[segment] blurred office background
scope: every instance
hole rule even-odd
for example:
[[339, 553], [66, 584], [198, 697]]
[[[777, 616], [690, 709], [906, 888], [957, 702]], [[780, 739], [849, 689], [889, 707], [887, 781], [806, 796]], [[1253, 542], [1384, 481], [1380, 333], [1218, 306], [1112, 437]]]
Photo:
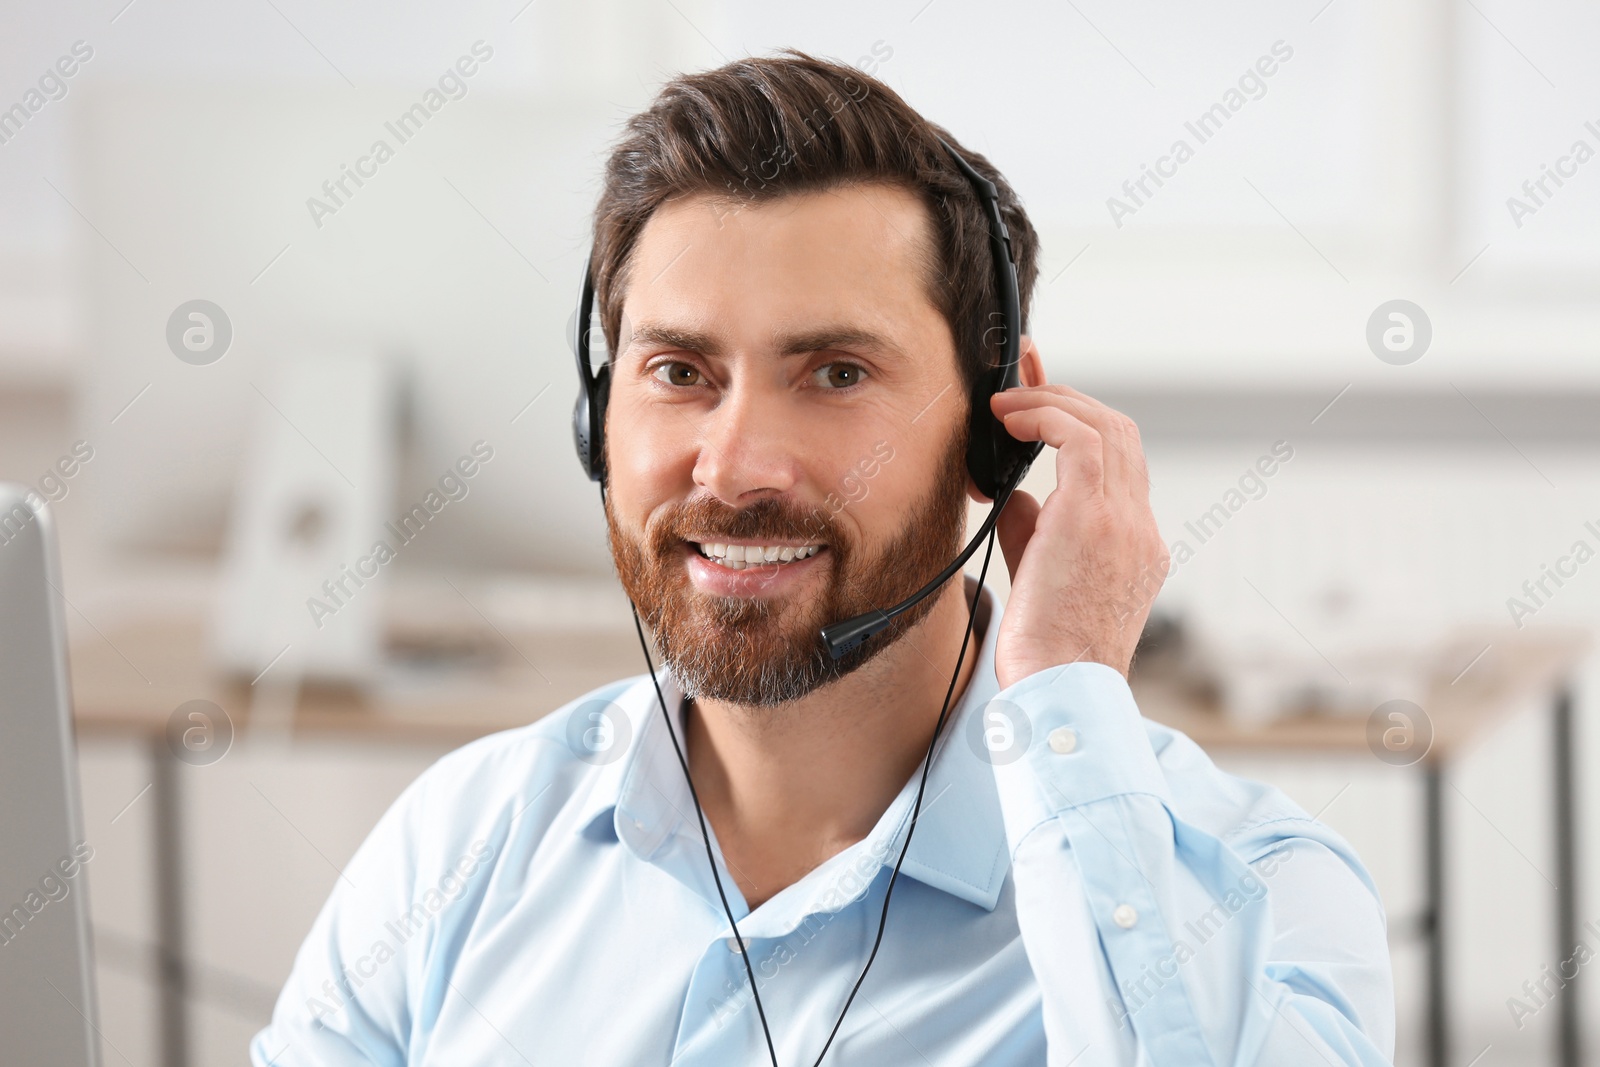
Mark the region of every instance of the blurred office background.
[[[1449, 1010], [1429, 1015], [1424, 762], [1360, 746], [1216, 747], [1225, 768], [1274, 782], [1354, 842], [1384, 893], [1397, 982], [1400, 1064], [1427, 1063], [1428, 1019], [1446, 1020], [1453, 1064], [1555, 1063], [1561, 1018], [1555, 1005], [1519, 1016], [1508, 1002], [1563, 961], [1557, 887], [1577, 886], [1569, 914], [1600, 921], [1599, 792], [1579, 773], [1575, 806], [1555, 804], [1552, 691], [1539, 685], [1463, 726], [1439, 712], [1423, 666], [1470, 690], [1475, 672], [1513, 668], [1518, 643], [1600, 618], [1600, 564], [1571, 563], [1575, 542], [1600, 543], [1600, 123], [1600, 11], [1574, 0], [1318, 0], [1213, 4], [935, 0], [773, 6], [716, 0], [482, 1], [448, 4], [76, 0], [9, 4], [0, 22], [0, 478], [31, 484], [56, 502], [72, 636], [106, 1061], [240, 1064], [338, 870], [403, 786], [480, 727], [533, 719], [603, 681], [643, 670], [606, 549], [598, 495], [573, 460], [569, 419], [576, 381], [567, 341], [603, 154], [622, 123], [669, 75], [788, 45], [862, 66], [1003, 169], [1026, 203], [1045, 246], [1032, 323], [1050, 374], [1130, 413], [1142, 426], [1163, 535], [1189, 547], [1155, 607], [1213, 676], [1239, 732], [1319, 701], [1331, 735], [1392, 699], [1410, 700], [1439, 738]], [[471, 455], [424, 530], [315, 630], [302, 603]], [[167, 761], [158, 723], [193, 699], [219, 707], [236, 733], [220, 760]], [[1582, 656], [1568, 662], [1576, 767], [1594, 765], [1596, 669]], [[1580, 1017], [1600, 1006], [1600, 978], [1579, 973]], [[296, 706], [329, 708], [316, 729], [295, 729]], [[1556, 846], [1562, 827], [1580, 844], [1573, 873]], [[389, 125], [422, 101], [428, 117], [396, 135]], [[1049, 492], [1049, 452], [1027, 486]]]

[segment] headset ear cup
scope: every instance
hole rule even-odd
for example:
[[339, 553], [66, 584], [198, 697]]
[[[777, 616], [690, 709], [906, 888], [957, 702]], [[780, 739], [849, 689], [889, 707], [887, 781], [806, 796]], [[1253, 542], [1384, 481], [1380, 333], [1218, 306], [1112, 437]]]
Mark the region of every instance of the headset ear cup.
[[585, 474], [593, 480], [594, 475], [593, 462], [590, 446], [589, 417], [590, 399], [587, 389], [581, 387], [573, 409], [572, 425], [575, 449]]
[[590, 480], [603, 483], [604, 476], [603, 451], [604, 408], [608, 394], [605, 388], [609, 383], [609, 364], [596, 373], [589, 364], [589, 345], [594, 296], [592, 257], [586, 261], [577, 307], [571, 322], [568, 339], [576, 360], [580, 389], [574, 408], [573, 419], [574, 442], [581, 466]]
[[592, 381], [583, 382], [573, 410], [573, 432], [575, 448], [584, 471], [592, 481], [603, 482], [605, 477], [604, 448], [604, 424], [610, 384], [609, 365], [597, 372]]
[[1025, 442], [1013, 437], [998, 418], [994, 416], [990, 403], [991, 397], [1004, 390], [1006, 379], [1016, 376], [1015, 368], [997, 368], [986, 373], [979, 388], [974, 392], [968, 451], [968, 468], [979, 491], [993, 501], [1007, 485], [1018, 482], [1043, 448], [1043, 441]]
[[578, 461], [591, 482], [598, 482], [603, 473], [598, 467], [598, 457], [601, 451], [596, 448], [589, 417], [590, 406], [592, 401], [587, 388], [578, 390], [578, 403], [573, 404], [573, 444], [578, 450]]
[[594, 469], [593, 480], [604, 483], [607, 475], [605, 456], [605, 426], [611, 381], [611, 365], [609, 361], [596, 373], [595, 398], [595, 422], [591, 430], [592, 449], [591, 460]]
[[996, 378], [994, 372], [985, 372], [973, 394], [969, 423], [969, 438], [967, 454], [967, 467], [975, 485], [982, 494], [992, 500], [999, 488], [999, 473], [998, 434], [1001, 430], [989, 404], [995, 390]]

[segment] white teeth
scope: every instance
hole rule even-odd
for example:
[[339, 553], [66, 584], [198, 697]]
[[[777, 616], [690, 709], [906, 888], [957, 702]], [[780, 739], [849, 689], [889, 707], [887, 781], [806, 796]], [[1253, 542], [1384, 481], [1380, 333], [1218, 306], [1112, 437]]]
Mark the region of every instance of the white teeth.
[[822, 546], [814, 545], [796, 548], [792, 546], [748, 546], [709, 542], [698, 545], [701, 554], [730, 569], [741, 570], [750, 565], [768, 563], [781, 563], [807, 558], [817, 553]]

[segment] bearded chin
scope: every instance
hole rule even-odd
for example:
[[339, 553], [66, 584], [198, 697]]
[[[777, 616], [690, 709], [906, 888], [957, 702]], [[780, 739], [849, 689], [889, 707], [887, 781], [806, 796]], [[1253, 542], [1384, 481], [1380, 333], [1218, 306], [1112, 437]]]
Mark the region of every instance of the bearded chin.
[[692, 643], [682, 650], [667, 647], [669, 642], [661, 641], [663, 662], [671, 670], [686, 695], [695, 700], [716, 700], [749, 707], [775, 706], [795, 701], [847, 673], [855, 665], [832, 661], [822, 650], [818, 640], [809, 655], [803, 649], [814, 642], [793, 642], [782, 645], [765, 657], [740, 641], [711, 640]]
[[867, 559], [841, 537], [837, 524], [795, 521], [771, 499], [747, 509], [747, 529], [731, 536], [788, 540], [784, 530], [816, 529], [826, 549], [826, 587], [820, 592], [775, 597], [716, 597], [697, 592], [688, 576], [679, 530], [727, 530], [731, 513], [701, 500], [664, 517], [654, 533], [638, 540], [619, 529], [606, 496], [608, 535], [620, 583], [651, 632], [659, 657], [687, 697], [750, 707], [770, 707], [793, 702], [861, 668], [892, 646], [935, 607], [938, 597], [932, 595], [900, 615], [887, 629], [835, 661], [819, 638], [821, 628], [880, 607], [887, 609], [914, 594], [960, 552], [966, 517], [965, 432], [950, 442], [933, 487], [882, 551]]
[[[699, 593], [692, 586], [677, 551], [668, 551], [648, 560], [636, 544], [627, 541], [616, 554], [625, 589], [648, 626], [661, 661], [689, 699], [719, 701], [747, 707], [770, 707], [795, 701], [860, 667], [886, 646], [867, 644], [834, 661], [818, 636], [821, 627], [836, 620], [827, 608], [838, 601], [833, 587], [820, 603], [816, 598], [717, 597]], [[840, 564], [836, 540], [830, 544], [830, 568]], [[830, 576], [830, 586], [843, 584]]]
[[822, 644], [818, 631], [833, 618], [822, 618], [814, 600], [797, 606], [770, 599], [709, 597], [685, 588], [679, 595], [666, 598], [651, 625], [662, 660], [690, 699], [721, 701], [749, 707], [770, 707], [795, 701], [860, 667], [873, 653], [861, 648], [835, 662]]

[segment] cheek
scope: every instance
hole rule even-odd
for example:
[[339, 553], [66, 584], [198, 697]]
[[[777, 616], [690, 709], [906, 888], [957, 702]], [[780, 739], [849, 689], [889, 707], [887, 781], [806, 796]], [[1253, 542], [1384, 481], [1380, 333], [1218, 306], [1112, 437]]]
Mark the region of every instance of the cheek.
[[605, 493], [605, 508], [609, 523], [622, 540], [613, 546], [614, 551], [628, 543], [644, 552], [649, 553], [650, 521], [661, 509], [666, 498], [660, 486], [654, 483], [655, 474], [645, 465], [618, 462], [608, 465]]
[[674, 495], [681, 496], [692, 477], [695, 452], [685, 434], [688, 428], [680, 419], [678, 427], [662, 424], [659, 418], [635, 406], [614, 403], [607, 411], [607, 433], [605, 444], [607, 471], [606, 494], [615, 499], [622, 516], [635, 515], [640, 507], [649, 507]]
[[941, 497], [948, 496], [946, 480], [953, 479], [964, 497], [968, 481], [963, 452], [959, 455], [947, 451], [955, 447], [942, 429], [935, 427], [923, 430], [913, 437], [903, 433], [893, 438], [893, 462], [886, 463], [876, 460], [866, 468], [875, 472], [870, 478], [858, 467], [848, 472], [848, 485], [859, 499], [849, 508], [876, 537], [886, 537], [902, 532], [905, 524], [927, 511], [931, 496], [938, 490]]

